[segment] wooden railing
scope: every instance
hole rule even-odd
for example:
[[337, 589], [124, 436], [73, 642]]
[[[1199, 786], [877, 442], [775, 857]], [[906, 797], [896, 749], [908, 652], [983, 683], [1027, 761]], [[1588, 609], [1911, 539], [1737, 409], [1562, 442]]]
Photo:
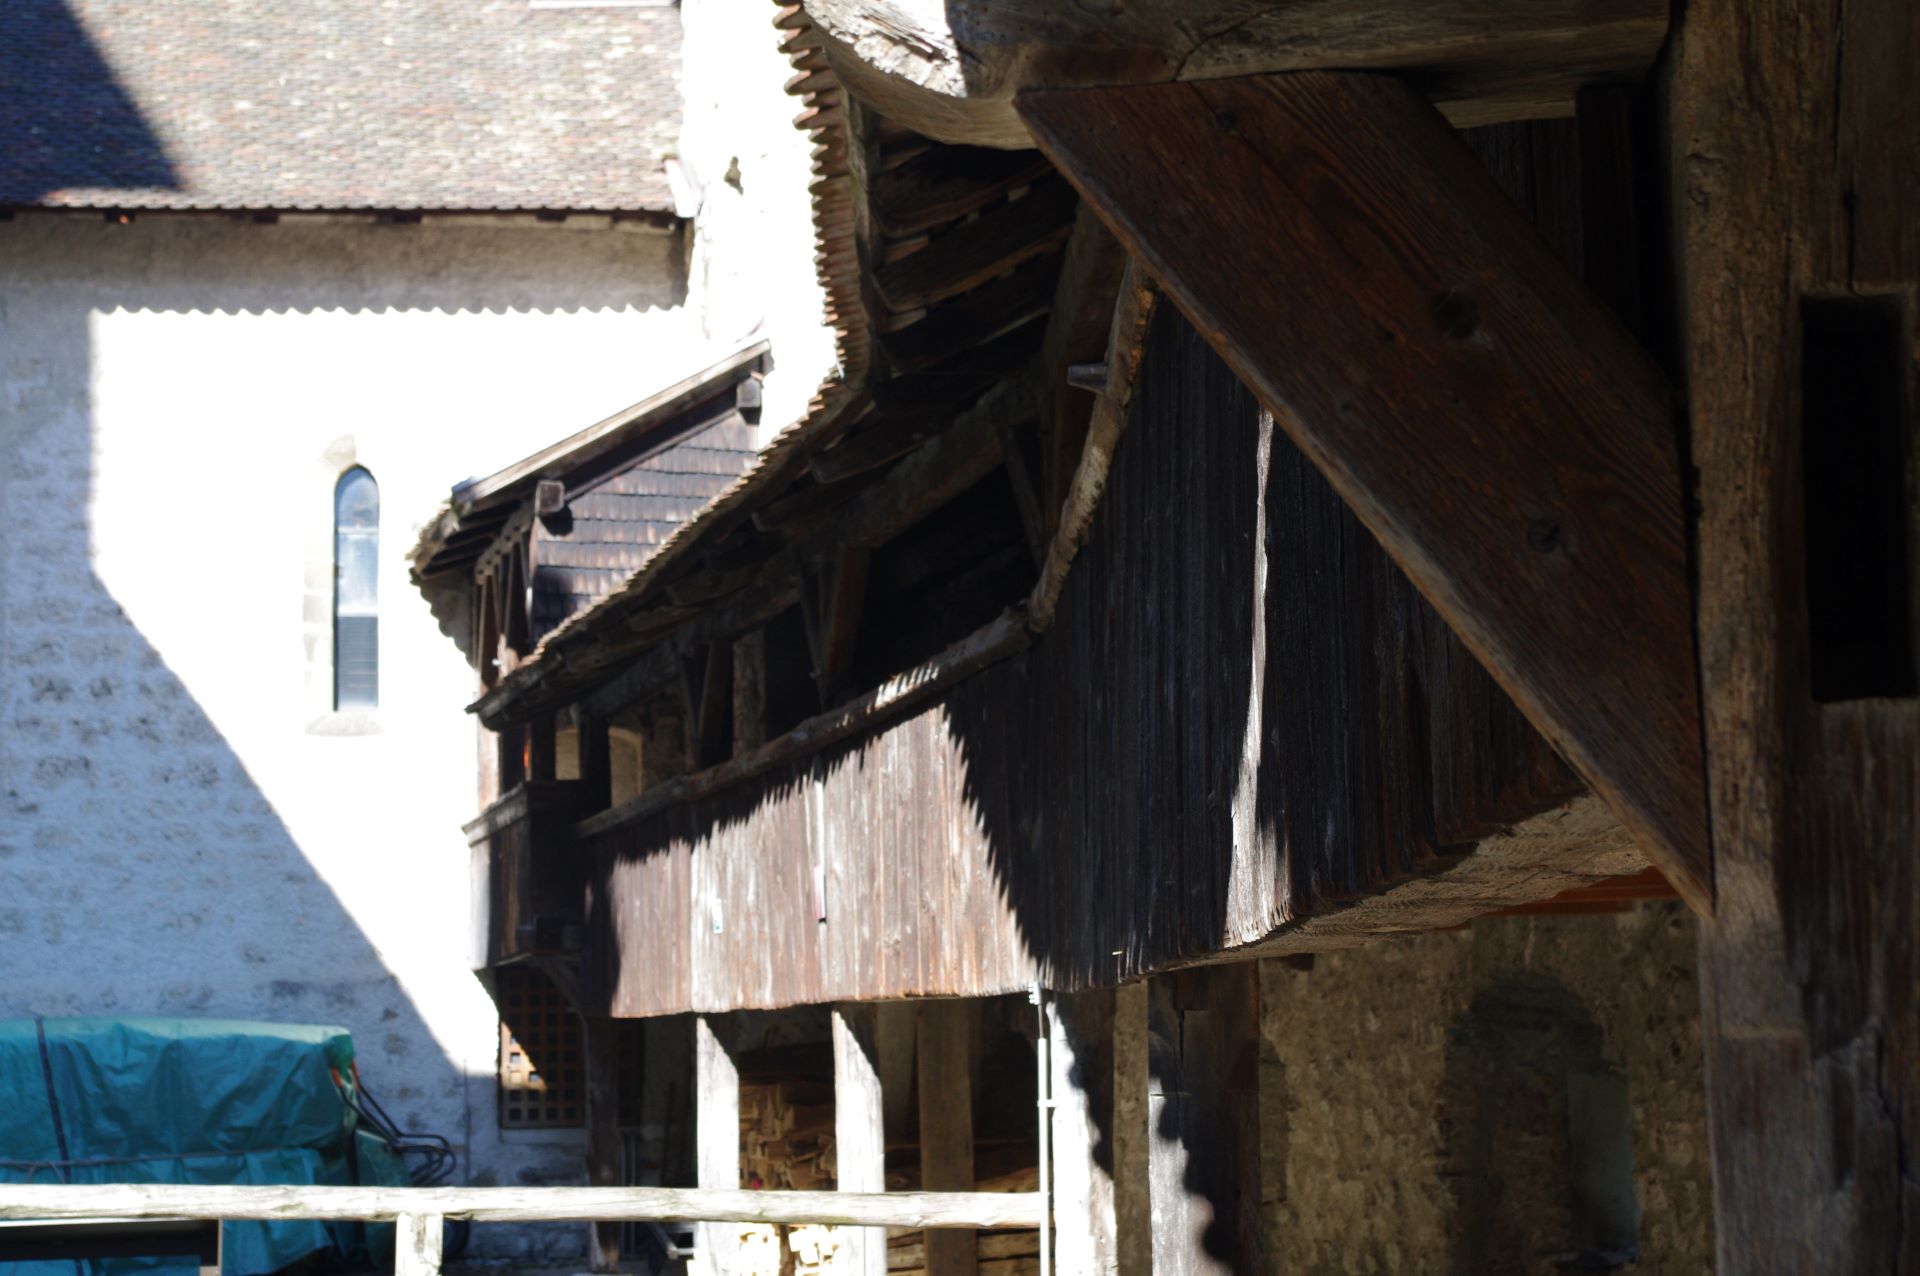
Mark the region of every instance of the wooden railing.
[[397, 1224], [395, 1276], [434, 1276], [440, 1270], [442, 1222], [449, 1217], [481, 1222], [729, 1221], [782, 1224], [804, 1223], [869, 1227], [994, 1229], [1041, 1227], [1046, 1210], [1043, 1193], [883, 1193], [731, 1190], [696, 1188], [487, 1187], [431, 1188], [322, 1186], [229, 1186], [117, 1184], [109, 1185], [0, 1185], [0, 1220], [153, 1219], [391, 1221]]

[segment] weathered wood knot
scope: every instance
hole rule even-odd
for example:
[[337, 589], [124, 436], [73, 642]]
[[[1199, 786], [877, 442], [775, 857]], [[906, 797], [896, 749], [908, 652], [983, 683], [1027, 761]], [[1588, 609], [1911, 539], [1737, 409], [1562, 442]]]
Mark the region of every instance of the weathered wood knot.
[[1437, 325], [1448, 340], [1457, 343], [1473, 342], [1482, 335], [1482, 316], [1477, 302], [1469, 292], [1460, 288], [1450, 288], [1438, 295], [1433, 302], [1432, 312]]
[[1230, 111], [1222, 111], [1214, 115], [1214, 122], [1221, 131], [1230, 135], [1236, 134], [1238, 130], [1238, 118], [1237, 113]]

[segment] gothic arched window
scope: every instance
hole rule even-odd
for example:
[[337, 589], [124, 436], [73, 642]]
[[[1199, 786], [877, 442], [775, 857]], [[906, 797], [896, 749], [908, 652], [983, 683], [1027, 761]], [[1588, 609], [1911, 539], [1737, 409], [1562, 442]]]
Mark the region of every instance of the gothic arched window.
[[357, 466], [343, 473], [336, 486], [334, 506], [334, 706], [335, 710], [372, 708], [378, 704], [378, 645], [377, 578], [379, 503], [378, 486], [368, 470]]

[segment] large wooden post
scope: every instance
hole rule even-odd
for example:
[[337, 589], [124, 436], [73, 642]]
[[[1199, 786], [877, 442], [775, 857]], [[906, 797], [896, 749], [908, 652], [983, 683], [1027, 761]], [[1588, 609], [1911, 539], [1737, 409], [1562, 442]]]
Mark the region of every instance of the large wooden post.
[[1113, 1129], [1115, 1106], [1114, 991], [1099, 990], [1054, 996], [1051, 1015], [1052, 1127], [1055, 1269], [1062, 1276], [1112, 1276], [1117, 1272], [1115, 1196], [1116, 1142]]
[[1698, 485], [1698, 617], [1717, 894], [1716, 914], [1702, 930], [1701, 968], [1719, 1272], [1723, 1273], [1920, 1273], [1920, 734], [1915, 672], [1916, 284], [1920, 282], [1920, 14], [1910, 0], [1863, 0], [1810, 5], [1789, 0], [1690, 0], [1680, 7], [1667, 88], [1687, 402]]
[[[729, 1015], [702, 1015], [695, 1018], [694, 1059], [696, 1107], [696, 1181], [699, 1188], [740, 1189], [741, 1183], [739, 1076], [734, 1056], [735, 1024]], [[723, 1223], [700, 1223], [695, 1246], [708, 1273], [718, 1276], [733, 1272], [737, 1250], [738, 1225]]]
[[1260, 1233], [1259, 1123], [1257, 1082], [1258, 986], [1254, 962], [1181, 971], [1152, 979], [1148, 985], [1149, 1086], [1148, 1095], [1150, 1203], [1154, 1273], [1169, 1276], [1265, 1271]]
[[431, 1213], [403, 1213], [396, 1216], [394, 1276], [440, 1276], [444, 1230], [444, 1217]]
[[[588, 1133], [587, 1169], [591, 1187], [620, 1187], [620, 1156], [617, 1022], [607, 1018], [587, 1017], [582, 1019], [582, 1038], [586, 1091], [586, 1113]], [[598, 1222], [589, 1225], [589, 1267], [598, 1274], [616, 1271], [621, 1260], [620, 1223]]]
[[[971, 1004], [958, 999], [925, 1002], [919, 1009], [918, 1054], [918, 1094], [922, 1191], [974, 1191], [975, 1181], [971, 1054]], [[971, 1276], [977, 1269], [975, 1234], [969, 1230], [933, 1230], [925, 1232], [926, 1276]]]
[[[837, 1187], [842, 1192], [884, 1192], [884, 1111], [875, 1039], [875, 1007], [849, 1003], [835, 1006], [832, 1019]], [[847, 1266], [843, 1269], [855, 1276], [885, 1276], [887, 1265], [886, 1231], [882, 1228], [846, 1229]]]

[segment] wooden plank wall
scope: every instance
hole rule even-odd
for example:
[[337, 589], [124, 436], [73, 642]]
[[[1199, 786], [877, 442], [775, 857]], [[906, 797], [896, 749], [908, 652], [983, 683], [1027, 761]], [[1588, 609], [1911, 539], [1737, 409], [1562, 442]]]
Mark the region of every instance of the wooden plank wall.
[[[1579, 783], [1186, 322], [1166, 306], [1156, 320], [1130, 420], [1087, 547], [1069, 579], [1055, 625], [1029, 652], [986, 670], [919, 711], [813, 759], [706, 800], [600, 834], [588, 848], [591, 886], [584, 992], [591, 1011], [625, 1015], [1016, 990], [1035, 977], [1060, 990], [1097, 986], [1260, 937], [1290, 916], [1380, 889], [1583, 791]], [[1571, 126], [1488, 156], [1532, 207], [1566, 182], [1528, 154], [1559, 155], [1575, 142]], [[1535, 207], [1539, 223], [1576, 254], [1581, 221]]]
[[[1131, 424], [1087, 550], [1069, 582], [1055, 628], [1029, 652], [985, 671], [919, 712], [802, 765], [599, 836], [591, 845], [587, 1004], [620, 1016], [1017, 989], [1036, 976], [1062, 989], [1098, 985], [1263, 935], [1293, 912], [1379, 888], [1579, 791], [1579, 785], [1192, 330], [1169, 309], [1156, 323]], [[1264, 522], [1264, 602], [1256, 573], [1255, 534]], [[1255, 646], [1266, 652], [1256, 697]]]

